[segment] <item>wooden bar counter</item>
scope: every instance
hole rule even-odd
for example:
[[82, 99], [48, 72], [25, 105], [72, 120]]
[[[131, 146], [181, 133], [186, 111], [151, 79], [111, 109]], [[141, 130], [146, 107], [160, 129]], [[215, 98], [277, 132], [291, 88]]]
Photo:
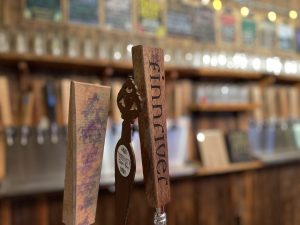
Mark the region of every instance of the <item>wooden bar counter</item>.
[[[259, 163], [245, 164], [244, 166], [240, 164], [231, 168], [226, 168], [215, 171], [199, 170], [190, 169], [178, 176], [171, 173], [171, 186], [172, 202], [167, 206], [168, 225], [222, 225], [231, 225], [235, 224], [250, 225], [300, 225], [300, 162], [294, 162], [277, 165], [263, 166]], [[62, 186], [58, 182], [56, 187], [40, 190], [36, 189], [30, 192], [21, 192], [17, 195], [11, 192], [8, 196], [2, 191], [0, 202], [0, 225], [61, 225], [63, 192]], [[131, 205], [129, 212], [128, 224], [135, 225], [146, 224], [152, 224], [153, 213], [144, 202], [146, 197], [140, 177], [139, 178], [133, 192]], [[108, 181], [100, 190], [101, 203], [97, 207], [96, 225], [111, 225], [115, 224], [114, 209], [114, 197], [112, 181]], [[41, 204], [41, 199], [45, 199]]]

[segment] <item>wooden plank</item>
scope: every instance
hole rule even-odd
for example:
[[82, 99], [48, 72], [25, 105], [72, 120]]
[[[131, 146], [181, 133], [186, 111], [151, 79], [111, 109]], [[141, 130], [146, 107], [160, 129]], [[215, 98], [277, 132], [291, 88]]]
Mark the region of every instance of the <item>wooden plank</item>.
[[261, 162], [257, 161], [253, 161], [251, 162], [233, 163], [226, 166], [215, 168], [200, 168], [198, 171], [197, 175], [200, 176], [210, 176], [214, 175], [231, 173], [238, 172], [246, 171], [255, 170], [262, 168], [263, 168], [263, 164]]
[[160, 208], [167, 204], [170, 200], [170, 187], [169, 174], [168, 155], [167, 138], [166, 115], [165, 86], [165, 77], [163, 61], [164, 61], [164, 54], [162, 49], [139, 46], [132, 47], [133, 57], [134, 78], [142, 99], [142, 110], [139, 114], [138, 118], [139, 124], [139, 130], [141, 145], [143, 168], [144, 177], [146, 185], [146, 194], [149, 204], [153, 207]]
[[225, 78], [247, 80], [257, 80], [261, 78], [262, 77], [261, 73], [257, 72], [240, 71], [228, 70], [221, 69], [207, 68], [203, 68], [199, 69], [195, 68], [186, 67], [170, 66], [169, 66], [165, 68], [168, 71], [176, 71], [182, 76], [193, 76], [197, 77], [218, 78]]
[[93, 224], [95, 221], [96, 208], [100, 181], [100, 177], [105, 135], [106, 131], [108, 113], [110, 96], [110, 88], [105, 86], [95, 85], [77, 82], [72, 82], [71, 86], [69, 114], [68, 143], [67, 164], [66, 169], [63, 216], [63, 222], [67, 225]]
[[31, 65], [35, 65], [41, 67], [47, 66], [50, 67], [61, 68], [65, 69], [66, 67], [74, 69], [74, 68], [91, 69], [100, 69], [105, 68], [109, 66], [119, 71], [128, 71], [132, 68], [131, 64], [124, 62], [117, 62], [106, 60], [90, 59], [82, 58], [84, 57], [71, 58], [64, 56], [59, 56], [43, 55], [39, 56], [29, 53], [25, 54], [7, 53], [0, 53], [0, 64], [12, 63], [14, 64], [23, 61], [28, 63]]
[[243, 103], [237, 104], [231, 104], [233, 103], [227, 104], [223, 104], [219, 103], [221, 104], [203, 104], [199, 105], [195, 104], [196, 105], [191, 105], [190, 108], [192, 111], [207, 112], [230, 112], [247, 111], [251, 111], [257, 108], [257, 105], [255, 104], [241, 104]]

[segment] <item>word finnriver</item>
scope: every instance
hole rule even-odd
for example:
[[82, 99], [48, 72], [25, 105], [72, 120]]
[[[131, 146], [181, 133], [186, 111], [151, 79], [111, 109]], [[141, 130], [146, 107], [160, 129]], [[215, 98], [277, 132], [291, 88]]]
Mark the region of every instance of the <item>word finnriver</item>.
[[[161, 76], [161, 70], [159, 64], [153, 60], [149, 60], [150, 76], [151, 92], [152, 102], [153, 124], [154, 131], [155, 151], [157, 156], [156, 169], [159, 184], [161, 182], [168, 186], [168, 170], [167, 149], [166, 136], [165, 123], [164, 125], [165, 118], [163, 118], [163, 107], [161, 99], [161, 79], [164, 80], [164, 76]], [[151, 57], [154, 58], [156, 57]]]

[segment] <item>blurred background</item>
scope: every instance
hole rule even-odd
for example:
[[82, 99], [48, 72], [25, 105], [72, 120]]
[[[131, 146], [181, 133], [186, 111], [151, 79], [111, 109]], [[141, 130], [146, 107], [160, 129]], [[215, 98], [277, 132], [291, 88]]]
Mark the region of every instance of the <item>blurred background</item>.
[[[170, 170], [172, 185], [172, 202], [167, 206], [168, 225], [300, 225], [300, 123], [299, 119], [300, 101], [300, 23], [298, 15], [300, 7], [299, 0], [86, 0], [0, 0], [0, 225], [62, 225], [62, 210], [70, 80], [110, 85], [112, 89], [108, 126], [106, 137], [96, 224], [109, 225], [115, 224], [113, 151], [120, 136], [122, 120], [116, 105], [117, 94], [125, 78], [132, 74], [131, 47], [138, 44], [163, 48], [167, 81], [168, 135]], [[136, 126], [133, 132], [133, 145], [137, 159], [137, 172], [129, 216], [128, 224], [153, 224], [153, 210], [147, 207], [144, 190], [138, 131]]]

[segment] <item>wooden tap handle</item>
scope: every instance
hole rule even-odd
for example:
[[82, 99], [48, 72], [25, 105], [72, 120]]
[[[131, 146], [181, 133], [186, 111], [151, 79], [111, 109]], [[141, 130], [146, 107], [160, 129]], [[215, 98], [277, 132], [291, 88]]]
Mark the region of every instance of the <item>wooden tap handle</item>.
[[10, 100], [9, 87], [8, 79], [6, 77], [2, 76], [0, 78], [0, 101], [2, 120], [3, 124], [5, 127], [9, 127], [13, 126], [13, 122], [11, 106]]
[[116, 124], [121, 122], [122, 121], [121, 114], [118, 108], [117, 103], [117, 97], [118, 93], [121, 89], [122, 85], [122, 82], [118, 81], [114, 81], [111, 85], [111, 118], [113, 123]]
[[57, 98], [55, 89], [55, 85], [53, 81], [50, 81], [46, 83], [44, 88], [45, 94], [46, 103], [48, 115], [49, 121], [50, 119], [51, 124], [53, 123], [57, 123], [56, 106], [57, 108]]
[[165, 86], [164, 58], [164, 54], [162, 49], [139, 46], [132, 47], [133, 56], [134, 79], [142, 99], [142, 109], [138, 116], [140, 140], [141, 144], [142, 158], [144, 178], [146, 186], [146, 194], [149, 204], [153, 207], [160, 208], [167, 204], [170, 200], [170, 191], [169, 170], [168, 155], [167, 138], [166, 115]]
[[61, 87], [62, 105], [62, 114], [63, 125], [66, 126], [68, 125], [68, 116], [69, 108], [70, 90], [70, 86], [71, 80], [67, 79], [63, 79], [61, 82]]
[[279, 103], [278, 106], [278, 110], [280, 115], [280, 119], [285, 120], [287, 120], [289, 117], [289, 105], [288, 92], [287, 88], [283, 87], [279, 88], [278, 89], [278, 99]]
[[41, 122], [46, 116], [45, 102], [43, 89], [45, 82], [43, 79], [33, 79], [32, 81], [34, 100], [34, 125], [39, 126]]
[[110, 88], [105, 86], [75, 82], [71, 82], [68, 133], [68, 145], [66, 169], [64, 197], [63, 214], [63, 222], [67, 225], [89, 225], [95, 222], [96, 209], [99, 189], [102, 160], [107, 122], [110, 94]]
[[22, 103], [22, 110], [23, 118], [22, 125], [29, 126], [29, 127], [33, 125], [33, 115], [34, 101], [34, 97], [32, 92], [28, 92], [29, 93], [25, 93], [27, 94], [23, 96]]

